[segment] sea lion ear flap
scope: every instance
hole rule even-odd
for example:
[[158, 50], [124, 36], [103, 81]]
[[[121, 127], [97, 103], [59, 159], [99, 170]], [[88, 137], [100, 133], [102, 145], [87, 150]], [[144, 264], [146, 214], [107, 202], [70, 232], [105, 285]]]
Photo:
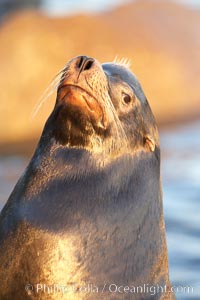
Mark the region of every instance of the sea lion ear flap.
[[155, 146], [156, 146], [154, 139], [151, 135], [150, 136], [149, 134], [145, 136], [144, 139], [144, 144], [146, 149], [151, 151], [152, 152], [156, 151], [155, 150]]

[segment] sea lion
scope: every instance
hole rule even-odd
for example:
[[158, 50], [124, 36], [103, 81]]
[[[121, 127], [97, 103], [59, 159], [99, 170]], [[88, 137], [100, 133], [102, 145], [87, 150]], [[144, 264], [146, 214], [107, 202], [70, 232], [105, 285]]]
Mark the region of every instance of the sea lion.
[[153, 115], [139, 82], [127, 66], [116, 63], [106, 63], [101, 65], [97, 60], [86, 56], [78, 56], [69, 61], [61, 73], [61, 79], [58, 86], [56, 104], [45, 126], [37, 148], [27, 168], [15, 187], [0, 216], [0, 262], [1, 266], [0, 277], [1, 286], [0, 299], [43, 299], [173, 299], [168, 273], [168, 263], [163, 212], [160, 173], [160, 149], [157, 129]]

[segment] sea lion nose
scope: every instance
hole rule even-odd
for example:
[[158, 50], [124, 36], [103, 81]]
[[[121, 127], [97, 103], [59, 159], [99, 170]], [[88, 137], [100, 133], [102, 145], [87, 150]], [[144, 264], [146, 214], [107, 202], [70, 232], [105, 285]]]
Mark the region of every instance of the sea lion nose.
[[78, 56], [77, 63], [77, 67], [79, 71], [79, 73], [80, 73], [87, 70], [91, 69], [94, 62], [94, 59], [87, 56], [80, 56], [79, 58]]

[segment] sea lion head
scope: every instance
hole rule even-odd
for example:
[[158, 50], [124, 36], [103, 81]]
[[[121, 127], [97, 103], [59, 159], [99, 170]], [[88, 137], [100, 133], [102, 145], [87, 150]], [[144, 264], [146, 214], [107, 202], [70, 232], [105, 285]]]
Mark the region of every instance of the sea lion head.
[[71, 147], [87, 148], [91, 150], [107, 149], [111, 147], [120, 151], [135, 151], [141, 149], [148, 151], [154, 151], [158, 145], [158, 136], [154, 118], [147, 100], [139, 83], [136, 77], [127, 66], [117, 63], [105, 63], [101, 65], [96, 59], [86, 56], [78, 56], [69, 61], [63, 70], [57, 93], [57, 98], [55, 107], [50, 119], [54, 119], [52, 131], [55, 138], [58, 143]]

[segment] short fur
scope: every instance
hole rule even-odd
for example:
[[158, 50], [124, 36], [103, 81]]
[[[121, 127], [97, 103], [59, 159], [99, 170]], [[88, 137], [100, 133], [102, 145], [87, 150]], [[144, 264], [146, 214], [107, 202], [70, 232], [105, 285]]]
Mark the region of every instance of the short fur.
[[[139, 83], [134, 75], [126, 67], [113, 63], [100, 65], [96, 60], [86, 57], [76, 57], [69, 62], [65, 77], [58, 89], [58, 96], [54, 110], [46, 124], [36, 151], [27, 168], [15, 187], [0, 216], [0, 266], [1, 300], [55, 299], [173, 299], [173, 294], [158, 292], [153, 296], [146, 292], [130, 293], [109, 293], [109, 285], [114, 284], [121, 286], [166, 286], [169, 290], [168, 263], [163, 212], [160, 173], [160, 155], [158, 135], [153, 115]], [[37, 290], [37, 283], [51, 287], [56, 284], [66, 286], [70, 289], [66, 293]], [[81, 292], [81, 287], [90, 284], [99, 288], [99, 293]], [[25, 288], [26, 284], [31, 284], [34, 290], [29, 286]]]

